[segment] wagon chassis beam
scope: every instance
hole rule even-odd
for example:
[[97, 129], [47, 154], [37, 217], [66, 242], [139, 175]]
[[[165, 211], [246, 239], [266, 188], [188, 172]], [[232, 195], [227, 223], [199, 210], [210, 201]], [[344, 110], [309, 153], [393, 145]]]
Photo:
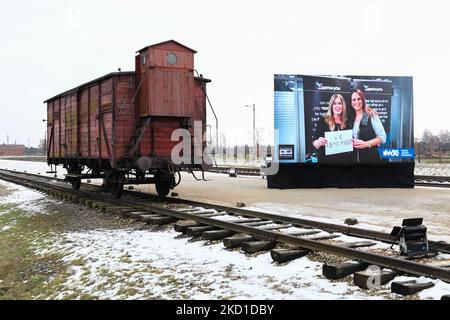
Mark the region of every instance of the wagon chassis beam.
[[105, 175], [103, 174], [81, 174], [73, 173], [69, 173], [64, 175], [67, 178], [85, 179], [98, 179], [105, 178]]
[[[65, 177], [71, 179], [102, 179], [106, 177], [105, 174], [101, 173], [97, 174], [87, 174], [67, 173], [69, 174], [64, 174]], [[154, 184], [156, 180], [154, 177], [147, 177], [142, 179], [136, 178], [126, 178], [123, 180], [123, 184]]]

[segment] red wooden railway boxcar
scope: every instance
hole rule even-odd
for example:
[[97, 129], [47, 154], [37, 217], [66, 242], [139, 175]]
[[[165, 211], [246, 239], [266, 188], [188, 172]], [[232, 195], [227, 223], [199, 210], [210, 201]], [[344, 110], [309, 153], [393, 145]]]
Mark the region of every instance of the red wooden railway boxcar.
[[48, 146], [48, 163], [52, 165], [63, 165], [68, 171], [66, 178], [78, 190], [82, 178], [104, 178], [104, 189], [110, 189], [115, 197], [119, 197], [125, 184], [155, 183], [158, 194], [165, 196], [176, 184], [175, 174], [181, 169], [195, 170], [204, 168], [205, 162], [197, 163], [193, 160], [194, 155], [202, 157], [206, 142], [191, 145], [191, 161], [175, 164], [171, 158], [172, 149], [180, 142], [171, 140], [172, 132], [177, 129], [185, 129], [194, 137], [194, 122], [200, 123], [202, 138], [206, 128], [206, 83], [211, 81], [201, 77], [194, 77], [194, 57], [195, 51], [175, 41], [171, 40], [141, 49], [135, 57], [136, 71], [111, 73], [62, 93], [47, 100]]

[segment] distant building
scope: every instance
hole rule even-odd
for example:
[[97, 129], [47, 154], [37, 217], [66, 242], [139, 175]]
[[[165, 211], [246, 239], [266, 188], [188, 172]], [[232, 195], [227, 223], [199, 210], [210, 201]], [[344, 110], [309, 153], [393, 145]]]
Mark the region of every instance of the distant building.
[[25, 145], [9, 144], [0, 144], [0, 156], [24, 156], [25, 154]]

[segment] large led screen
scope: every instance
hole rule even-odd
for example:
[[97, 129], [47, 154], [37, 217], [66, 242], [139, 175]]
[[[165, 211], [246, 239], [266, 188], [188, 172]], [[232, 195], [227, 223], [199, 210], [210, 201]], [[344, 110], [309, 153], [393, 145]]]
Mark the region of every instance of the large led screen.
[[299, 75], [274, 75], [275, 138], [275, 159], [282, 163], [300, 163], [342, 165], [369, 164], [382, 164], [392, 162], [407, 162], [414, 161], [413, 136], [413, 100], [412, 77], [380, 76], [321, 76]]

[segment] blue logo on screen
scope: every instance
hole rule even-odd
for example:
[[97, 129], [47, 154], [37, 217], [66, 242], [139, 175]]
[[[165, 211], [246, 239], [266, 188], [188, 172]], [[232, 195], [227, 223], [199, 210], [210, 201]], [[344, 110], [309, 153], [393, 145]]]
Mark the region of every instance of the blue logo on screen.
[[379, 148], [378, 150], [381, 158], [414, 158], [414, 148]]

